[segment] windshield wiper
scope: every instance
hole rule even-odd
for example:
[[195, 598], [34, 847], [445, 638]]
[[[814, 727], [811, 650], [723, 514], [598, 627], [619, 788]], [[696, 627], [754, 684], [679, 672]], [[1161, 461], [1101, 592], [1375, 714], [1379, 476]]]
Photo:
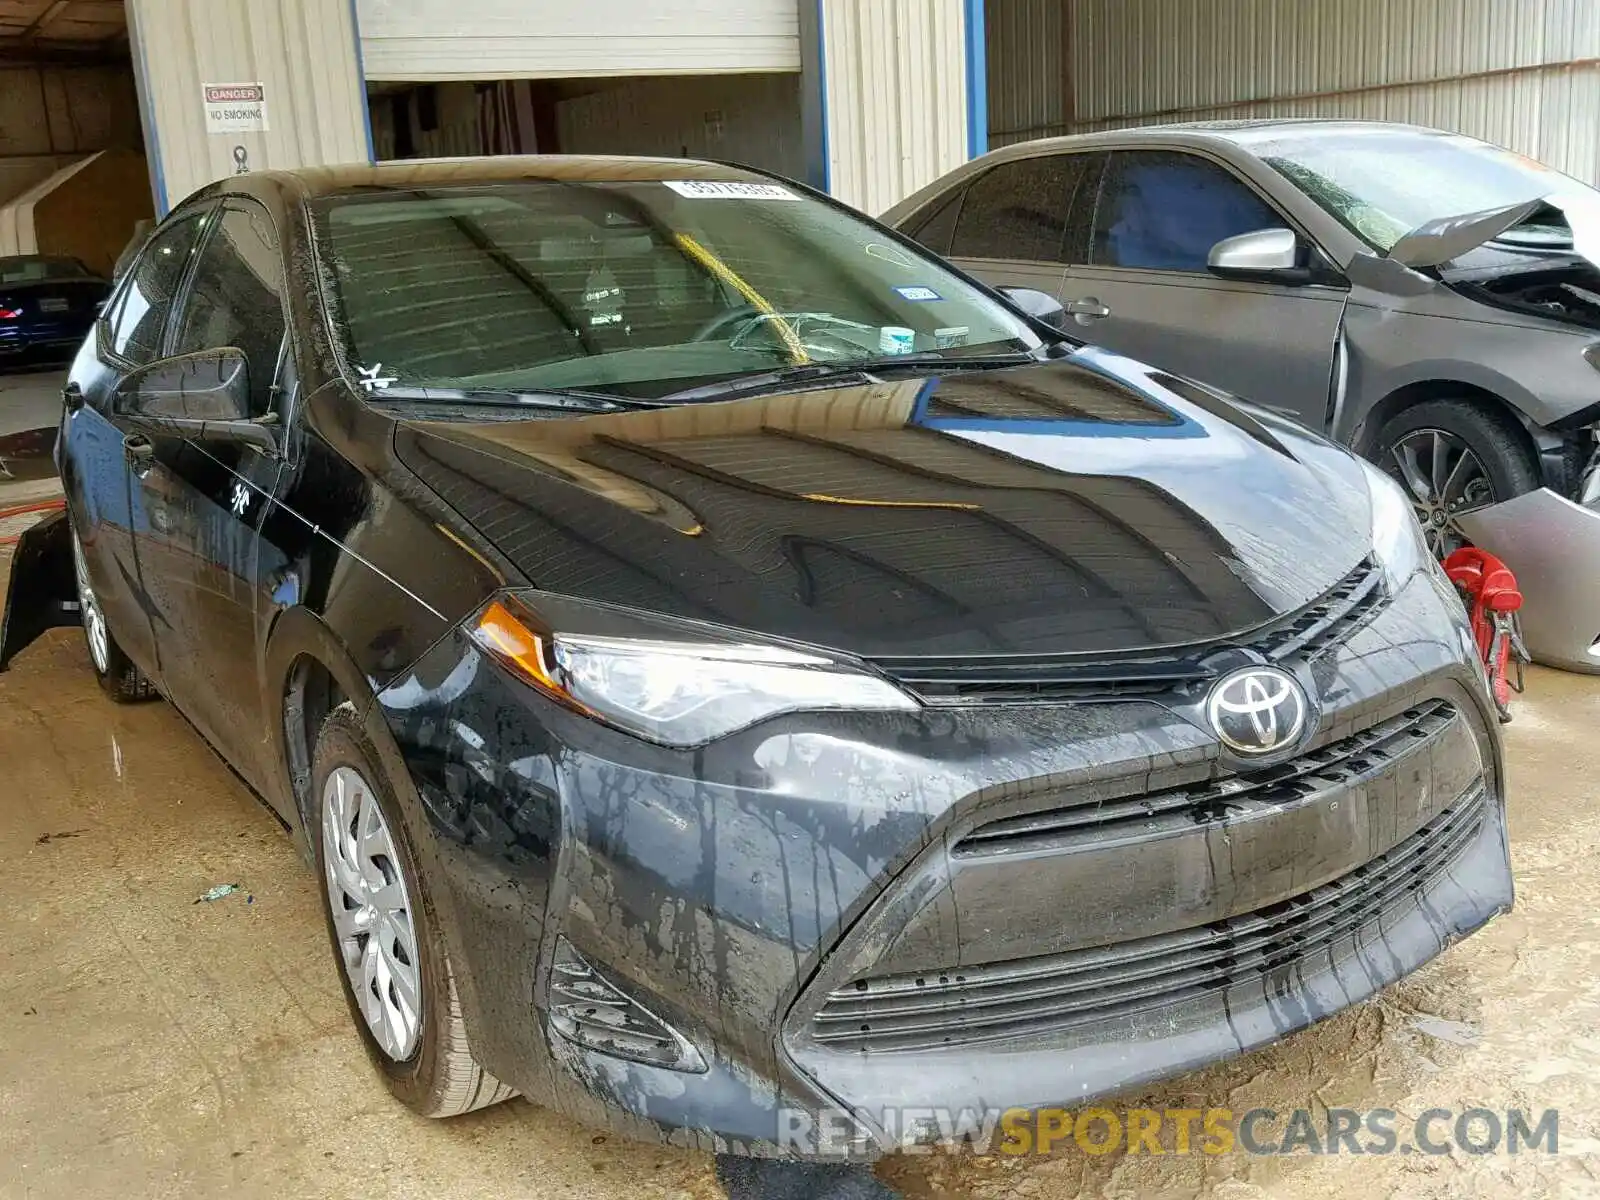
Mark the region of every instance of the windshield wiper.
[[373, 395], [373, 402], [422, 402], [445, 407], [490, 407], [500, 409], [558, 410], [579, 413], [618, 412], [661, 407], [658, 403], [572, 389], [543, 389], [524, 391], [513, 389], [478, 388], [472, 389], [396, 388], [391, 387]]
[[930, 367], [988, 368], [1021, 365], [1039, 361], [1035, 354], [1024, 351], [951, 356], [939, 352], [887, 355], [852, 362], [848, 365], [859, 372], [878, 373], [899, 369], [920, 369]]
[[842, 377], [855, 377], [864, 383], [870, 381], [857, 364], [812, 362], [799, 364], [757, 374], [743, 375], [731, 379], [674, 392], [661, 397], [660, 402], [673, 404], [708, 399], [718, 399], [782, 387], [786, 385], [816, 380], [833, 380]]
[[677, 403], [726, 398], [780, 388], [787, 385], [815, 381], [836, 381], [849, 378], [862, 383], [872, 383], [875, 376], [895, 370], [925, 370], [929, 368], [986, 368], [1021, 365], [1039, 361], [1034, 354], [1027, 352], [955, 356], [934, 352], [887, 355], [857, 360], [801, 363], [762, 373], [742, 376], [661, 396], [661, 403]]

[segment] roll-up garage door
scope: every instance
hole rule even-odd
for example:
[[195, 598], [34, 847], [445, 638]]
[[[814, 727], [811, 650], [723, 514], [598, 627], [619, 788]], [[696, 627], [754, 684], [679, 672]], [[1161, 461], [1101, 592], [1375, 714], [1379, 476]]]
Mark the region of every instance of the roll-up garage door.
[[365, 75], [372, 80], [451, 80], [773, 71], [796, 71], [800, 67], [797, 0], [586, 0], [582, 3], [531, 4], [526, 0], [357, 0]]

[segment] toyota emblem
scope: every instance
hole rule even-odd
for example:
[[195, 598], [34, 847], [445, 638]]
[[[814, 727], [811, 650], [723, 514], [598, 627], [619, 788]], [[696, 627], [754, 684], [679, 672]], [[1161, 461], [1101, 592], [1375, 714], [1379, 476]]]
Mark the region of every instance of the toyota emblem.
[[1308, 704], [1304, 690], [1295, 678], [1283, 670], [1267, 667], [1251, 667], [1234, 671], [1215, 683], [1207, 702], [1207, 719], [1223, 745], [1237, 754], [1255, 756], [1267, 755], [1291, 745], [1299, 738], [1306, 725]]

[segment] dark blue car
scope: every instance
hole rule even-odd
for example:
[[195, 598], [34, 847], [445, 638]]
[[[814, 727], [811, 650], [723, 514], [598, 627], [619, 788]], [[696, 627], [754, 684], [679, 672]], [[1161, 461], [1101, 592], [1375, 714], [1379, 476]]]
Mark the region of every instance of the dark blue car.
[[0, 258], [0, 362], [16, 357], [70, 359], [91, 328], [111, 288], [109, 282], [93, 274], [82, 262], [70, 257], [27, 255]]

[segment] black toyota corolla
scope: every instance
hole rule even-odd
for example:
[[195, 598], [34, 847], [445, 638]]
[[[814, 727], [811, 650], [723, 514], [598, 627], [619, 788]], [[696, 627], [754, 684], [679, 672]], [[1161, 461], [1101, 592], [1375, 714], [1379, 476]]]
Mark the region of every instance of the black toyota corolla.
[[930, 1133], [903, 1112], [1080, 1103], [1268, 1042], [1373, 994], [1511, 905], [1499, 739], [1463, 614], [1393, 483], [1343, 451], [1272, 414], [1065, 337], [1045, 297], [989, 292], [894, 233], [805, 188], [737, 168], [681, 161], [548, 158], [319, 169], [224, 180], [182, 203], [147, 240], [71, 369], [57, 453], [68, 511], [30, 533], [16, 558], [0, 664], [51, 623], [82, 623], [95, 672], [115, 699], [164, 695], [291, 827], [315, 866], [356, 1029], [394, 1093], [421, 1114], [457, 1114], [517, 1093], [599, 1123], [737, 1152], [869, 1155]]

